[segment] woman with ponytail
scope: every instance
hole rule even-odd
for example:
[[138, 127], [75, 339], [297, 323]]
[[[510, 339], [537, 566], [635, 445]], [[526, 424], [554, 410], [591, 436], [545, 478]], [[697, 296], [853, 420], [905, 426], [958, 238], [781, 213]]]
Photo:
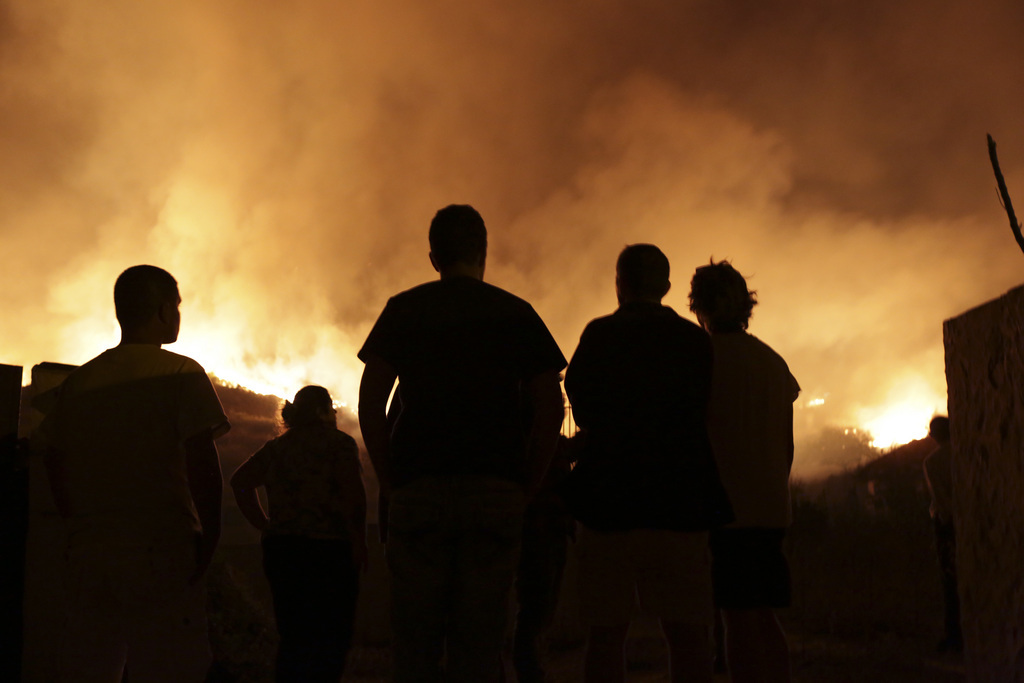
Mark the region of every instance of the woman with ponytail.
[[[276, 681], [337, 683], [341, 677], [352, 638], [359, 572], [366, 562], [365, 497], [355, 439], [336, 428], [336, 414], [329, 391], [319, 386], [305, 386], [280, 411], [286, 431], [263, 446], [234, 472], [230, 482], [240, 511], [252, 525], [262, 532], [263, 565], [272, 593], [280, 643], [277, 658]], [[265, 513], [256, 492], [257, 487], [264, 486], [270, 513]]]

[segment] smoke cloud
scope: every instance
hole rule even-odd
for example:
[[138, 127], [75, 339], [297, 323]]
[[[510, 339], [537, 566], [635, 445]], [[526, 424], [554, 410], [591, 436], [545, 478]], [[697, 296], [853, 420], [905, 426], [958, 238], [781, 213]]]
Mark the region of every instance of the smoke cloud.
[[1013, 0], [890, 3], [879, 0], [690, 2], [639, 0], [476, 2], [394, 0], [282, 3], [231, 0], [77, 3], [70, 0], [0, 0], [0, 234], [5, 258], [0, 283], [0, 361], [29, 366], [43, 360], [80, 363], [118, 341], [110, 291], [118, 272], [135, 263], [161, 264], [177, 276], [184, 300], [182, 338], [172, 349], [195, 357], [217, 376], [260, 390], [289, 395], [306, 382], [322, 383], [352, 407], [361, 367], [354, 354], [389, 295], [434, 277], [427, 258], [426, 228], [435, 210], [448, 203], [472, 203], [491, 229], [487, 279], [531, 301], [569, 356], [586, 321], [614, 309], [613, 261], [625, 243], [659, 244], [674, 265], [668, 304], [685, 314], [690, 274], [709, 259], [730, 259], [760, 294], [750, 330], [785, 356], [803, 388], [797, 426], [805, 436], [828, 424], [865, 426], [904, 403], [924, 432], [931, 411], [945, 409], [941, 321], [1020, 284], [1024, 265], [994, 191], [984, 134], [997, 138], [1010, 190], [1024, 205], [1023, 44], [1024, 5]]

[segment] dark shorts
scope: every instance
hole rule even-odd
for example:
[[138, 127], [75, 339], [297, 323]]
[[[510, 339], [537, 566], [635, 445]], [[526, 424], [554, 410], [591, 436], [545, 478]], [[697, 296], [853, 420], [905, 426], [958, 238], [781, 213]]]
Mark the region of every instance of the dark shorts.
[[791, 589], [789, 567], [781, 548], [786, 530], [773, 528], [718, 529], [711, 533], [710, 542], [711, 547], [715, 605], [721, 609], [745, 609], [784, 608], [789, 606], [791, 601]]

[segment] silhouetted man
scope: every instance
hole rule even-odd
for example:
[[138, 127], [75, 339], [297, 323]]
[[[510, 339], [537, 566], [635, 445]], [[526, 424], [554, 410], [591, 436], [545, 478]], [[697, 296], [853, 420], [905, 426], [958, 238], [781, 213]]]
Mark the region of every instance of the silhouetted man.
[[937, 647], [939, 652], [962, 652], [963, 641], [957, 580], [956, 555], [956, 540], [953, 511], [952, 454], [950, 444], [950, 422], [947, 416], [935, 416], [929, 424], [929, 435], [937, 444], [937, 449], [927, 456], [923, 464], [926, 481], [931, 497], [930, 514], [933, 520], [937, 550], [942, 579], [944, 606], [944, 635]]
[[[430, 260], [441, 278], [391, 297], [358, 355], [366, 365], [360, 388], [359, 413], [361, 430], [384, 495], [390, 499], [387, 557], [391, 575], [395, 681], [439, 681], [442, 656], [446, 659], [444, 678], [448, 682], [483, 683], [497, 680], [509, 599], [521, 536], [526, 492], [538, 488], [554, 448], [563, 412], [558, 376], [566, 361], [542, 321], [527, 302], [483, 281], [487, 243], [487, 231], [479, 214], [471, 206], [453, 205], [438, 211], [429, 230]], [[390, 433], [385, 410], [396, 377], [400, 380], [402, 409]]]
[[772, 683], [790, 680], [787, 639], [773, 610], [790, 604], [790, 581], [788, 565], [781, 548], [786, 529], [791, 523], [789, 476], [793, 459], [793, 403], [801, 390], [783, 358], [763, 342], [746, 332], [756, 298], [740, 273], [725, 261], [698, 268], [691, 281], [690, 307], [711, 337], [714, 350], [714, 376], [708, 423], [718, 469], [736, 515], [734, 523], [711, 533], [716, 606], [722, 610], [725, 626], [726, 660], [733, 683]]
[[47, 464], [53, 496], [68, 529], [68, 629], [61, 647], [66, 656], [61, 664], [62, 681], [119, 683], [126, 661], [134, 681], [177, 683], [203, 680], [210, 662], [203, 578], [218, 542], [221, 528], [222, 479], [215, 439], [230, 428], [213, 387], [203, 368], [192, 359], [161, 349], [178, 338], [181, 300], [174, 277], [158, 267], [143, 265], [124, 270], [114, 286], [114, 301], [122, 342], [72, 372], [61, 387], [55, 408], [48, 414], [42, 428], [48, 445]]
[[657, 247], [645, 243], [627, 246], [619, 256], [616, 269], [617, 311], [587, 325], [567, 370], [565, 384], [576, 422], [584, 431], [584, 448], [565, 490], [571, 508], [583, 525], [578, 537], [580, 610], [588, 627], [585, 681], [624, 681], [624, 645], [636, 596], [643, 609], [659, 618], [670, 649], [671, 681], [712, 681], [710, 639], [713, 609], [708, 529], [731, 519], [728, 501], [718, 478], [704, 421], [711, 384], [712, 354], [709, 336], [660, 302], [670, 288], [668, 259]]

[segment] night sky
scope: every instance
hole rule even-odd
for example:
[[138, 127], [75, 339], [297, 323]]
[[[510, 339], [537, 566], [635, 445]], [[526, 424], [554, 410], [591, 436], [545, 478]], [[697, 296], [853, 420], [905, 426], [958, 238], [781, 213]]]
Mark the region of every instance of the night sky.
[[870, 427], [902, 404], [921, 436], [933, 411], [945, 409], [941, 322], [1024, 282], [1024, 264], [998, 200], [985, 145], [986, 132], [995, 137], [1011, 194], [1024, 210], [1024, 4], [1017, 0], [948, 1], [810, 0], [681, 1], [613, 0], [271, 2], [267, 0], [84, 3], [71, 0], [0, 0], [0, 222], [4, 259], [0, 277], [0, 363], [82, 362], [118, 340], [111, 298], [112, 282], [124, 267], [144, 261], [168, 268], [181, 284], [183, 328], [174, 350], [194, 357], [224, 379], [289, 396], [307, 380], [323, 384], [352, 406], [361, 366], [354, 354], [389, 295], [435, 277], [427, 259], [426, 228], [435, 210], [449, 203], [473, 203], [490, 226], [487, 279], [531, 301], [569, 356], [586, 321], [614, 309], [614, 258], [627, 242], [656, 242], [672, 261], [674, 286], [665, 302], [686, 315], [691, 272], [710, 258], [732, 260], [760, 296], [750, 330], [784, 355], [802, 386], [798, 438], [828, 424]]

